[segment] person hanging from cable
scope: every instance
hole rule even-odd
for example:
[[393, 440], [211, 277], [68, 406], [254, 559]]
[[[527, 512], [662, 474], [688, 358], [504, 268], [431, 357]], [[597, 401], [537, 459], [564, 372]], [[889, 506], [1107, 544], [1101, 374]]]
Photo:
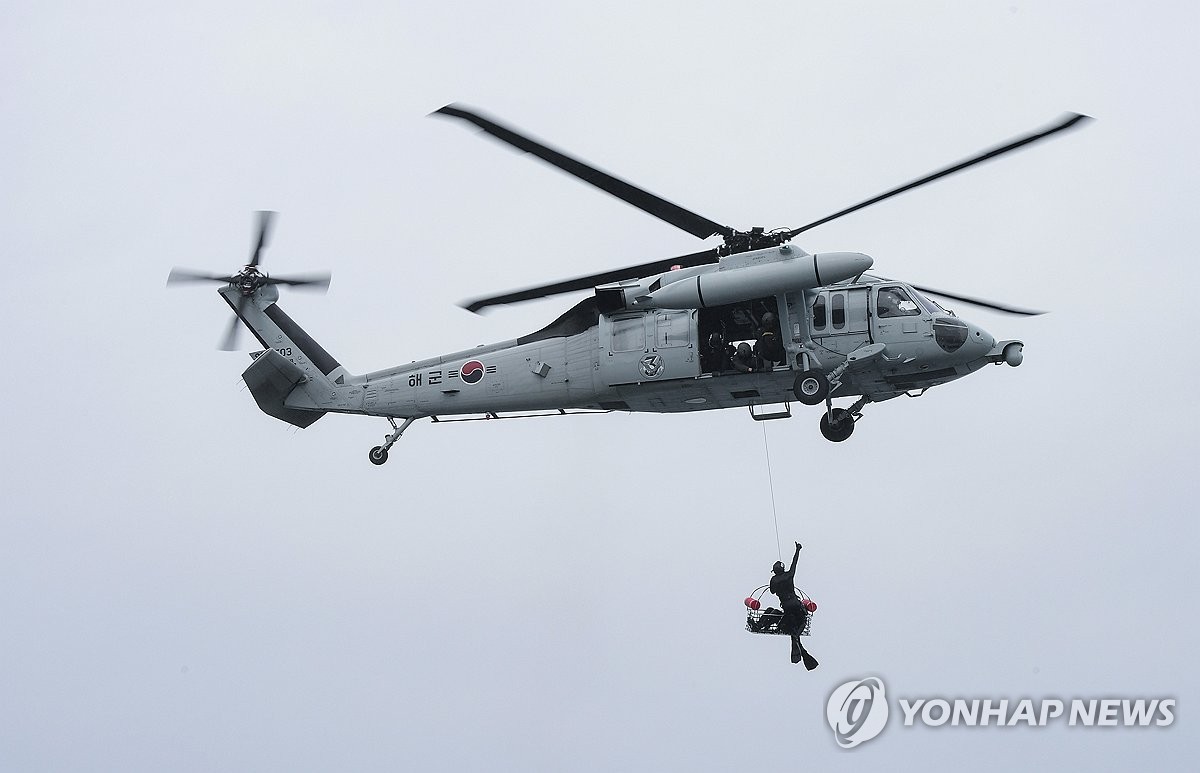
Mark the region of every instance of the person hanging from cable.
[[791, 663], [797, 663], [803, 660], [806, 669], [810, 671], [818, 667], [818, 661], [804, 649], [801, 638], [809, 612], [797, 595], [794, 584], [794, 574], [802, 545], [797, 541], [791, 567], [785, 570], [783, 561], [777, 561], [772, 568], [773, 575], [769, 584], [769, 591], [778, 597], [784, 615], [779, 625], [780, 630], [788, 632], [791, 638]]

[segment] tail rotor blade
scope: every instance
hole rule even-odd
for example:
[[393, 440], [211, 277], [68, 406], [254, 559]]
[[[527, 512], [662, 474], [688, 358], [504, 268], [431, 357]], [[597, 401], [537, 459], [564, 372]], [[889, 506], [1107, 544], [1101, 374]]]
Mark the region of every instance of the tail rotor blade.
[[237, 302], [236, 311], [217, 349], [224, 351], [236, 351], [239, 331], [241, 327], [241, 315], [245, 307], [246, 301], [246, 297], [239, 297]]
[[251, 260], [247, 265], [252, 266], [257, 266], [260, 261], [262, 252], [269, 240], [271, 226], [275, 212], [271, 211], [259, 211], [259, 225], [257, 242], [252, 253]]
[[234, 277], [194, 271], [176, 267], [171, 270], [167, 279], [167, 284], [213, 281], [228, 283], [235, 281]]
[[237, 351], [237, 344], [238, 332], [240, 328], [240, 319], [235, 315], [231, 320], [223, 337], [217, 348], [223, 351]]
[[287, 277], [268, 277], [264, 280], [264, 284], [280, 284], [302, 289], [310, 289], [323, 292], [327, 291], [331, 280], [331, 275], [327, 272], [320, 272], [316, 273], [292, 275]]
[[235, 286], [224, 288], [219, 292], [233, 306], [234, 314], [218, 344], [219, 350], [232, 351], [238, 349], [238, 332], [243, 323], [244, 314], [251, 297], [262, 297], [261, 290], [267, 285], [280, 285], [322, 291], [327, 290], [331, 277], [328, 272], [316, 272], [280, 277], [271, 277], [258, 268], [264, 249], [268, 247], [275, 211], [258, 211], [258, 230], [250, 260], [237, 274], [223, 275], [176, 267], [171, 270], [167, 279], [167, 284], [203, 282], [217, 282]]

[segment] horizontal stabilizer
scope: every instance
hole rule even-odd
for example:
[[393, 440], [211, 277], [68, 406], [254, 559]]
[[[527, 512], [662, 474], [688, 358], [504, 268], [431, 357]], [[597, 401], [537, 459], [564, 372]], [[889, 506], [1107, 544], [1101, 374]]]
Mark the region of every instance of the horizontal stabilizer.
[[285, 406], [285, 399], [295, 386], [305, 378], [301, 369], [273, 349], [268, 349], [257, 357], [243, 374], [243, 379], [261, 409], [264, 413], [300, 428], [307, 427], [323, 416], [326, 412], [295, 409]]

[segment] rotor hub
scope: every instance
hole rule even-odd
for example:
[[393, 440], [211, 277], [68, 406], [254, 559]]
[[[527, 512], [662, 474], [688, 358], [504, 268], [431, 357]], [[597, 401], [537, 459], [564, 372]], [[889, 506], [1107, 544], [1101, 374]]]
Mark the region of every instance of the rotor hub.
[[721, 257], [780, 245], [791, 238], [786, 229], [777, 229], [767, 233], [763, 227], [755, 227], [747, 231], [733, 231], [724, 237], [724, 244], [717, 248], [717, 254]]
[[234, 277], [234, 284], [242, 296], [246, 297], [250, 297], [261, 287], [265, 284], [268, 277], [266, 273], [260, 270], [256, 266], [248, 265]]

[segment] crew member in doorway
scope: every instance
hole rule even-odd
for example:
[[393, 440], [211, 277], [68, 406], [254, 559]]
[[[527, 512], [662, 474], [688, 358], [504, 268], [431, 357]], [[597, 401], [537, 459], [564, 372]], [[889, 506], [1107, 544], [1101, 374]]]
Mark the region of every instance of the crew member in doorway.
[[731, 367], [730, 363], [731, 357], [731, 349], [720, 332], [715, 331], [709, 335], [707, 351], [702, 359], [706, 372], [719, 372], [727, 370]]
[[757, 359], [749, 344], [745, 342], [740, 342], [732, 358], [732, 364], [734, 369], [739, 372], [746, 373], [757, 370]]
[[786, 360], [786, 352], [778, 334], [778, 321], [775, 314], [768, 312], [763, 315], [759, 335], [754, 348], [754, 353], [763, 363], [763, 368], [768, 369]]
[[811, 671], [818, 666], [818, 661], [804, 649], [800, 635], [804, 628], [809, 613], [796, 594], [794, 584], [794, 573], [802, 545], [796, 541], [794, 556], [790, 568], [785, 570], [783, 561], [777, 561], [772, 568], [773, 574], [769, 584], [770, 592], [778, 597], [784, 615], [779, 625], [780, 629], [789, 633], [791, 637], [791, 663], [797, 663], [803, 660], [806, 669]]

